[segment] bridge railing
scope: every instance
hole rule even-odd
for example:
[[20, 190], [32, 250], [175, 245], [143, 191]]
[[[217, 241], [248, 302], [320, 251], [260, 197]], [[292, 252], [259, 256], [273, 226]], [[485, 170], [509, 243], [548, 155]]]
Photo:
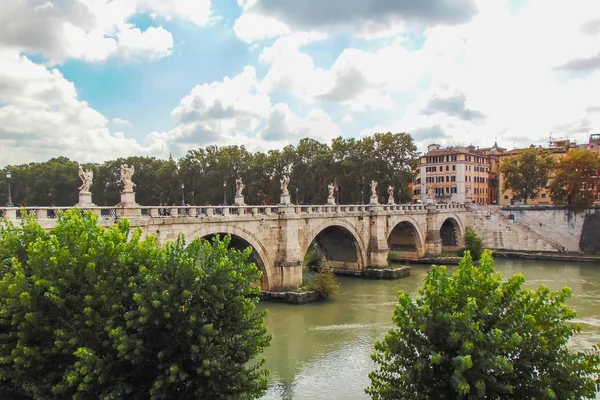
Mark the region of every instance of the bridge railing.
[[[91, 211], [102, 219], [117, 219], [121, 214], [129, 217], [150, 218], [191, 218], [234, 217], [276, 216], [281, 212], [307, 215], [314, 214], [329, 214], [333, 213], [340, 214], [362, 214], [372, 212], [404, 213], [425, 212], [430, 206], [422, 204], [398, 204], [390, 205], [386, 204], [374, 205], [291, 205], [262, 205], [256, 206], [252, 205], [222, 206], [139, 206], [124, 209], [120, 207], [112, 206], [108, 207], [98, 206], [77, 209], [84, 211]], [[5, 217], [11, 220], [19, 220], [27, 213], [40, 220], [53, 220], [57, 218], [59, 213], [75, 207], [26, 207], [22, 208], [12, 207], [0, 207], [0, 219]], [[462, 204], [436, 204], [436, 209], [441, 211], [464, 210], [466, 206]], [[122, 213], [125, 209], [128, 213]]]

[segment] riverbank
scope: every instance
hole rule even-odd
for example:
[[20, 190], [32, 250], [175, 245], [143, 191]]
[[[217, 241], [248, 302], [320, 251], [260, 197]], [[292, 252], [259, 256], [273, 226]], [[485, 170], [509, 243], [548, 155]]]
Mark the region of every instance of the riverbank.
[[560, 261], [575, 262], [596, 263], [600, 264], [600, 255], [577, 253], [561, 253], [539, 252], [515, 251], [497, 250], [493, 250], [494, 257], [512, 258], [516, 259], [539, 260]]

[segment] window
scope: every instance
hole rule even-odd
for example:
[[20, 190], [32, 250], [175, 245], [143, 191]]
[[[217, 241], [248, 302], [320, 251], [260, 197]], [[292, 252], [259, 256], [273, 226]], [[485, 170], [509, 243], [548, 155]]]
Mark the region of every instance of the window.
[[451, 182], [456, 182], [456, 175], [452, 175], [451, 178]]
[[446, 171], [449, 171], [449, 165], [446, 165]]
[[542, 193], [541, 198], [544, 199], [546, 198], [546, 194], [544, 193]]
[[509, 196], [508, 198], [508, 195], [504, 195], [504, 200], [508, 200]]
[[452, 165], [452, 170], [455, 171], [456, 171], [456, 165]]

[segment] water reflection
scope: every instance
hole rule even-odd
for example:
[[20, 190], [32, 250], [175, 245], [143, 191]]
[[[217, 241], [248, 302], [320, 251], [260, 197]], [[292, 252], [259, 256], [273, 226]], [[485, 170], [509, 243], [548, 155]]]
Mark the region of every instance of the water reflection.
[[[391, 319], [399, 289], [415, 294], [421, 286], [428, 268], [424, 266], [415, 266], [411, 277], [398, 281], [375, 281], [352, 278], [340, 278], [340, 293], [328, 302], [300, 306], [272, 303], [265, 303], [260, 306], [268, 309], [267, 324], [269, 330], [274, 336], [271, 347], [265, 351], [266, 366], [271, 372], [272, 379], [270, 389], [262, 399], [368, 399], [363, 389], [369, 384], [368, 373], [373, 367], [370, 357], [375, 341], [381, 339], [392, 326]], [[566, 285], [572, 288], [572, 297], [567, 303], [578, 312], [577, 320], [584, 332], [573, 340], [573, 348], [585, 349], [600, 341], [600, 267], [593, 264], [573, 264], [558, 262], [538, 262], [526, 260], [496, 260], [497, 269], [507, 278], [518, 272], [525, 274], [527, 287], [534, 288], [544, 283], [555, 291]]]

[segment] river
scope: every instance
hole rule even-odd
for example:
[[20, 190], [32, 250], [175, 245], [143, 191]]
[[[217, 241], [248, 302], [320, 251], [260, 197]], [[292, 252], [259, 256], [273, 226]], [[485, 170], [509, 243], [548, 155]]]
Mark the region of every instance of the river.
[[[375, 366], [370, 359], [374, 342], [383, 338], [392, 325], [391, 317], [397, 303], [396, 296], [398, 290], [403, 290], [415, 295], [421, 285], [429, 267], [415, 265], [410, 277], [395, 281], [380, 281], [346, 277], [340, 277], [340, 292], [327, 301], [299, 306], [275, 303], [262, 303], [258, 306], [269, 310], [266, 321], [269, 332], [274, 335], [271, 347], [265, 350], [266, 367], [271, 373], [271, 385], [262, 400], [291, 399], [369, 399], [363, 389], [369, 385], [368, 373]], [[521, 271], [526, 277], [525, 287], [535, 288], [543, 284], [555, 290], [568, 285], [572, 290], [572, 295], [567, 304], [578, 312], [576, 320], [584, 331], [573, 339], [572, 346], [577, 349], [588, 349], [595, 343], [600, 343], [600, 265], [594, 264], [503, 259], [496, 261], [496, 268], [506, 278]]]

